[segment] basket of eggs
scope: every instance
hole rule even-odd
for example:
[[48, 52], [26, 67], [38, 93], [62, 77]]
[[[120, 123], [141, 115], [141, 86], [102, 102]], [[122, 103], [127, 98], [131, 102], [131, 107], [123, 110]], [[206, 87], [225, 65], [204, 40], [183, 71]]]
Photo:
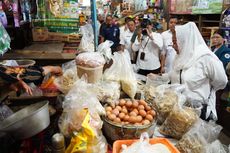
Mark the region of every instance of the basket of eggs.
[[102, 117], [103, 123], [103, 133], [109, 142], [110, 143], [112, 143], [117, 140], [130, 139], [140, 138], [141, 133], [146, 132], [152, 137], [153, 133], [156, 123], [156, 116], [157, 118], [156, 112], [150, 105], [143, 100], [119, 99], [119, 103], [118, 101], [116, 105], [105, 105], [106, 115]]

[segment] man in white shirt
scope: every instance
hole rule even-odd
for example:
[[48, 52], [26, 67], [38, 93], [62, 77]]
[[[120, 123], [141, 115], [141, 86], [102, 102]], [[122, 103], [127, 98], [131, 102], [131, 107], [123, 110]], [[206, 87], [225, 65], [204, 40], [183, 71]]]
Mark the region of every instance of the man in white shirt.
[[127, 25], [128, 29], [122, 33], [121, 32], [120, 39], [120, 43], [122, 46], [124, 51], [125, 48], [129, 53], [131, 61], [132, 60], [134, 60], [133, 54], [131, 46], [131, 39], [136, 28], [134, 20], [130, 19], [127, 21]]
[[169, 73], [172, 69], [173, 62], [175, 58], [176, 54], [176, 52], [174, 48], [173, 49], [172, 34], [171, 29], [174, 28], [177, 23], [178, 20], [176, 16], [171, 16], [169, 20], [169, 30], [166, 31], [161, 34], [162, 35], [163, 43], [163, 50], [161, 56], [161, 73]]
[[132, 46], [133, 51], [139, 51], [136, 64], [138, 69], [139, 69], [138, 72], [139, 74], [146, 75], [150, 73], [154, 73], [156, 74], [160, 73], [160, 59], [161, 50], [163, 46], [163, 42], [162, 38], [160, 34], [152, 31], [153, 26], [152, 25], [150, 21], [146, 19], [145, 21], [142, 21], [141, 27], [138, 31], [137, 33], [137, 37], [135, 41]]

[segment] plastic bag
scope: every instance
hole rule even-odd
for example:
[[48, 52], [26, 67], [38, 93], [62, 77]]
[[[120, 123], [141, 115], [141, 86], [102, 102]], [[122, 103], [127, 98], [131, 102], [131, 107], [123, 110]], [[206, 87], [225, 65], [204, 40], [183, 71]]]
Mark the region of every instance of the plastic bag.
[[10, 44], [11, 40], [10, 37], [4, 27], [0, 21], [0, 54], [3, 55], [9, 48], [10, 50]]
[[221, 144], [219, 140], [217, 140], [213, 142], [212, 143], [207, 145], [206, 148], [206, 152], [204, 153], [230, 153], [226, 150], [225, 150], [224, 146]]
[[194, 153], [201, 153], [206, 151], [205, 146], [209, 143], [213, 142], [214, 141], [218, 138], [219, 134], [222, 129], [222, 127], [218, 125], [213, 122], [207, 122], [200, 119], [197, 120], [197, 121], [185, 135], [177, 142], [176, 146], [181, 153], [185, 153], [189, 152]]
[[158, 123], [161, 124], [164, 122], [169, 115], [172, 110], [174, 106], [178, 101], [178, 93], [177, 93], [170, 89], [170, 85], [160, 85], [162, 86], [158, 86], [155, 91], [154, 105], [157, 111], [158, 115]]
[[111, 67], [104, 72], [104, 78], [107, 80], [120, 81], [121, 83], [122, 90], [131, 98], [135, 98], [134, 97], [137, 91], [137, 82], [134, 71], [133, 71], [131, 63], [126, 56], [128, 56], [123, 52], [115, 52], [113, 58], [113, 63]]
[[122, 149], [121, 153], [171, 153], [171, 151], [163, 144], [159, 143], [151, 145], [149, 142], [149, 137], [147, 133], [146, 132], [142, 134], [141, 133], [140, 140], [134, 143], [128, 147], [124, 145], [122, 146], [123, 150]]
[[81, 41], [79, 45], [79, 51], [83, 51], [92, 52], [94, 51], [94, 36], [93, 29], [91, 24], [87, 24], [85, 25], [80, 27], [80, 32], [82, 35]]
[[115, 102], [119, 100], [120, 96], [120, 84], [118, 82], [110, 81], [102, 81], [104, 82], [99, 82], [95, 84], [94, 83], [95, 91], [96, 95], [100, 102], [104, 103], [115, 104]]
[[[42, 90], [35, 85], [34, 83], [29, 83], [31, 84], [28, 84], [31, 89], [32, 89], [32, 96], [42, 96], [43, 94]], [[23, 93], [19, 96], [22, 97], [30, 97], [31, 95], [30, 95], [26, 92]]]
[[0, 105], [0, 121], [2, 121], [8, 117], [13, 114], [13, 112], [7, 105], [1, 104]]
[[171, 81], [170, 80], [168, 74], [164, 73], [166, 74], [159, 75], [153, 74], [151, 73], [147, 75], [146, 85], [149, 86], [156, 86], [156, 87], [160, 85], [167, 84]]
[[84, 66], [82, 67], [95, 68], [101, 66], [103, 66], [105, 64], [105, 60], [104, 58], [100, 53], [96, 52], [87, 52], [79, 54], [76, 58], [76, 61], [77, 65]]
[[[67, 153], [85, 152], [86, 153], [98, 153], [98, 152], [102, 153], [106, 153], [107, 151], [107, 143], [101, 132], [97, 132], [97, 128], [96, 130], [93, 125], [92, 120], [94, 120], [88, 111], [86, 111], [86, 114], [82, 123], [81, 124], [80, 128], [78, 131], [74, 132], [73, 139], [72, 137], [71, 142], [69, 146], [67, 147], [66, 152]], [[84, 109], [83, 111], [85, 111]]]
[[112, 43], [114, 42], [107, 40], [106, 41], [102, 43], [98, 46], [97, 51], [98, 52], [102, 55], [103, 55], [107, 63], [111, 60], [112, 56], [112, 52], [110, 47], [114, 44]]
[[181, 95], [179, 97], [178, 103], [174, 105], [172, 112], [169, 115], [165, 121], [161, 126], [159, 130], [160, 133], [166, 135], [170, 136], [174, 138], [179, 139], [190, 129], [193, 124], [197, 121], [198, 117], [194, 110], [191, 108], [190, 108], [183, 106], [186, 100], [185, 96]]
[[54, 82], [57, 87], [62, 93], [67, 94], [71, 88], [72, 88], [74, 84], [78, 79], [77, 72], [76, 63], [74, 60], [63, 64], [62, 67], [63, 75], [59, 77], [57, 77], [54, 81]]

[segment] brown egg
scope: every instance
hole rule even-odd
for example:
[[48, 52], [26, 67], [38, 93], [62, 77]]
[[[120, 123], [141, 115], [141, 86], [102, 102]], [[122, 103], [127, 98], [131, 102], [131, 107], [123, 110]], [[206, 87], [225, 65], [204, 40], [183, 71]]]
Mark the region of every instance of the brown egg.
[[131, 113], [130, 111], [130, 116], [137, 116], [137, 114], [136, 113], [132, 111]]
[[115, 117], [114, 122], [119, 123], [121, 122], [120, 118], [116, 118]]
[[147, 105], [146, 104], [145, 109], [148, 111], [152, 110], [151, 109], [151, 107]]
[[122, 119], [126, 116], [125, 115], [124, 113], [119, 113], [119, 118]]
[[111, 111], [106, 111], [106, 112], [107, 117], [110, 113], [111, 115]]
[[107, 111], [112, 111], [112, 107], [110, 106], [108, 106], [104, 109]]
[[138, 110], [144, 110], [145, 109], [144, 105], [139, 105], [138, 108]]
[[143, 125], [147, 125], [151, 123], [150, 122], [149, 120], [143, 120], [142, 123]]
[[134, 116], [130, 116], [129, 120], [127, 120], [131, 123], [135, 123], [136, 121], [136, 117]]
[[138, 115], [136, 118], [137, 123], [138, 122], [141, 122], [143, 118], [141, 117], [143, 116]]
[[132, 106], [133, 108], [137, 108], [139, 104], [137, 101], [133, 101]]
[[131, 123], [128, 122], [124, 122], [126, 126], [127, 125]]
[[120, 106], [124, 106], [126, 103], [126, 101], [124, 99], [120, 99], [119, 104]]
[[117, 116], [113, 114], [109, 114], [108, 117], [110, 120], [114, 120], [116, 117]]
[[153, 119], [153, 116], [149, 114], [148, 115], [147, 114], [145, 118], [150, 121], [154, 120]]
[[129, 115], [125, 115], [123, 120], [125, 121], [129, 121], [129, 117], [130, 119]]
[[126, 107], [131, 107], [132, 105], [132, 101], [127, 101], [126, 103]]
[[139, 100], [139, 104], [143, 105], [144, 106], [148, 105], [147, 104], [144, 100]]
[[134, 108], [132, 112], [135, 112], [138, 116], [139, 112], [135, 107], [135, 110]]
[[144, 110], [139, 110], [139, 114], [143, 117], [147, 116], [146, 115], [146, 111]]
[[116, 106], [115, 108], [119, 110], [120, 112], [122, 110], [121, 106]]
[[116, 105], [115, 104], [111, 104], [111, 107], [114, 109]]
[[150, 113], [153, 117], [157, 114], [156, 113], [154, 110], [150, 110], [150, 112], [149, 115]]
[[128, 110], [126, 109], [122, 109], [121, 112], [124, 112], [122, 113], [127, 114], [128, 112]]
[[112, 113], [117, 116], [119, 114], [119, 110], [115, 108], [116, 109], [112, 110]]

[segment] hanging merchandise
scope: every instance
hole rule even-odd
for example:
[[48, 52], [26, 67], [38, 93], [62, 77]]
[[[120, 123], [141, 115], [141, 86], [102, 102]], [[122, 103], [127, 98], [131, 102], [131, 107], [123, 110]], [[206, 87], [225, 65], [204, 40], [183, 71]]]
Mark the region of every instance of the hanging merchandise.
[[79, 10], [78, 1], [76, 0], [70, 0], [72, 1], [66, 0], [37, 0], [37, 19], [34, 20], [34, 26], [44, 27], [48, 27], [49, 31], [53, 32], [74, 33], [79, 31]]
[[5, 12], [6, 16], [13, 16], [13, 21], [8, 20], [8, 24], [10, 23], [11, 26], [18, 27], [20, 26], [19, 14], [18, 9], [19, 11], [18, 4], [19, 6], [18, 2], [19, 4], [18, 0], [14, 0], [11, 2], [8, 0], [4, 0], [2, 4], [3, 10]]
[[221, 29], [222, 29], [224, 33], [225, 45], [230, 48], [230, 6], [229, 8], [225, 10], [222, 14], [223, 14], [223, 17], [221, 23]]
[[7, 18], [5, 12], [4, 12], [2, 7], [2, 3], [0, 0], [0, 21], [3, 25], [5, 28], [7, 25]]
[[135, 11], [138, 11], [147, 10], [148, 6], [147, 5], [147, 1], [145, 0], [141, 1], [139, 0], [135, 0], [134, 5], [135, 3]]
[[1, 22], [0, 25], [0, 54], [3, 55], [10, 47], [10, 41], [11, 41], [9, 36], [2, 24]]

